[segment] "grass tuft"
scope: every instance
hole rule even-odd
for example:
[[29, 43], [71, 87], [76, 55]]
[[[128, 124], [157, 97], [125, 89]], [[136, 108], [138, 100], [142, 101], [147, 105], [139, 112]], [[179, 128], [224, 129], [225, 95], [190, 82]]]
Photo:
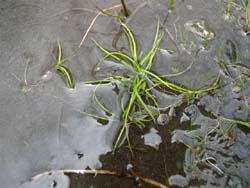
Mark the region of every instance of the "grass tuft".
[[[108, 81], [114, 79], [119, 81], [127, 90], [129, 97], [128, 101], [124, 103], [124, 98], [121, 99], [122, 114], [121, 118], [123, 122], [123, 126], [119, 132], [113, 148], [113, 154], [123, 139], [124, 135], [127, 139], [129, 147], [132, 152], [132, 148], [130, 144], [128, 130], [130, 124], [136, 124], [140, 127], [144, 127], [146, 122], [156, 122], [155, 117], [159, 115], [160, 111], [157, 99], [151, 92], [152, 88], [152, 84], [156, 86], [161, 86], [165, 87], [172, 92], [177, 93], [186, 93], [190, 95], [194, 94], [198, 94], [209, 91], [215, 89], [219, 87], [219, 75], [215, 80], [213, 84], [210, 87], [193, 90], [171, 82], [164, 79], [164, 78], [174, 76], [178, 76], [184, 73], [191, 68], [193, 62], [184, 70], [178, 73], [167, 75], [157, 75], [150, 70], [153, 64], [155, 55], [158, 49], [160, 44], [163, 37], [163, 32], [160, 32], [159, 25], [159, 19], [157, 25], [154, 40], [151, 47], [147, 53], [138, 54], [137, 44], [133, 33], [130, 29], [119, 16], [113, 15], [111, 16], [117, 18], [121, 26], [129, 45], [130, 55], [120, 51], [111, 51], [103, 47], [97, 42], [93, 38], [92, 40], [101, 51], [105, 54], [103, 60], [110, 58], [122, 64], [129, 70], [131, 70], [131, 74], [127, 77], [120, 76], [116, 76], [112, 77], [112, 79], [106, 78], [102, 80], [90, 81], [86, 83], [99, 84], [104, 83]], [[99, 106], [104, 110], [102, 105], [99, 102]], [[134, 113], [137, 116], [133, 116]]]

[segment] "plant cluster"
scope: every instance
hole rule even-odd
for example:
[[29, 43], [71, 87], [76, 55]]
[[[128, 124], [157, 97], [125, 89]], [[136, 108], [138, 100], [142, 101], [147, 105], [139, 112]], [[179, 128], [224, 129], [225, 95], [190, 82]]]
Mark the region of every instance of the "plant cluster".
[[[152, 94], [151, 90], [155, 87], [164, 87], [172, 92], [179, 93], [185, 93], [190, 95], [195, 94], [199, 94], [203, 92], [209, 91], [217, 88], [218, 86], [219, 77], [217, 77], [213, 85], [207, 88], [195, 90], [190, 89], [180, 85], [173, 83], [164, 79], [164, 77], [171, 76], [175, 76], [183, 74], [187, 69], [181, 72], [170, 75], [164, 75], [160, 76], [151, 71], [151, 68], [153, 64], [155, 55], [157, 51], [161, 41], [163, 37], [163, 33], [159, 30], [159, 20], [158, 22], [155, 37], [152, 45], [148, 52], [144, 54], [142, 53], [138, 54], [138, 50], [136, 40], [133, 33], [127, 25], [122, 20], [117, 17], [121, 25], [123, 33], [124, 33], [128, 42], [130, 50], [130, 56], [124, 52], [120, 51], [112, 51], [102, 47], [99, 43], [92, 39], [97, 46], [105, 55], [103, 59], [111, 58], [117, 62], [123, 64], [132, 73], [122, 80], [120, 76], [111, 77], [113, 78], [109, 80], [116, 79], [122, 83], [127, 89], [129, 96], [128, 102], [125, 104], [122, 103], [123, 110], [121, 118], [122, 118], [123, 125], [117, 137], [117, 139], [114, 145], [114, 151], [118, 146], [124, 134], [125, 134], [129, 144], [128, 128], [130, 123], [134, 123], [141, 126], [141, 127], [145, 126], [145, 122], [151, 121], [155, 122], [155, 116], [159, 114], [158, 102], [156, 97]], [[131, 117], [130, 114], [134, 111], [141, 112], [145, 112], [142, 116], [136, 117]], [[92, 81], [91, 83], [99, 84], [105, 82], [109, 79], [106, 78], [102, 80]], [[151, 110], [156, 109], [158, 110]]]
[[[110, 83], [115, 80], [125, 87], [128, 98], [125, 101], [124, 97], [121, 97], [121, 104], [122, 112], [121, 119], [123, 123], [122, 127], [119, 132], [116, 140], [114, 144], [113, 153], [117, 148], [125, 135], [126, 138], [131, 149], [129, 138], [128, 129], [131, 124], [135, 124], [141, 127], [145, 126], [147, 122], [156, 122], [155, 117], [160, 114], [161, 108], [160, 110], [157, 98], [152, 91], [153, 89], [162, 88], [173, 93], [184, 94], [190, 98], [195, 94], [199, 94], [219, 88], [219, 74], [215, 79], [212, 85], [206, 88], [196, 89], [187, 88], [182, 85], [171, 82], [166, 79], [167, 77], [180, 76], [190, 69], [193, 64], [193, 61], [187, 68], [180, 72], [166, 75], [158, 75], [151, 70], [151, 68], [154, 62], [154, 58], [164, 35], [160, 30], [160, 24], [159, 19], [157, 26], [154, 39], [151, 48], [146, 53], [138, 52], [137, 42], [133, 33], [125, 22], [124, 18], [117, 15], [109, 14], [105, 11], [99, 10], [103, 13], [109, 16], [114, 17], [119, 21], [122, 33], [124, 34], [127, 40], [129, 49], [129, 53], [119, 50], [112, 51], [105, 48], [92, 38], [92, 40], [101, 51], [105, 54], [102, 60], [111, 59], [118, 63], [122, 64], [130, 73], [126, 75], [112, 76], [100, 80], [88, 81], [83, 83], [97, 84]], [[74, 86], [72, 77], [69, 70], [65, 66], [61, 66], [63, 62], [62, 57], [62, 51], [60, 43], [58, 41], [58, 51], [57, 62], [55, 66], [56, 69], [63, 74], [66, 79], [68, 88], [73, 88]], [[93, 98], [101, 109], [111, 115], [113, 113], [101, 103], [96, 96], [94, 90]], [[107, 121], [107, 119], [98, 115], [85, 112], [83, 113], [101, 121]], [[249, 127], [249, 123], [236, 120], [228, 119], [224, 118], [224, 120], [244, 125]]]

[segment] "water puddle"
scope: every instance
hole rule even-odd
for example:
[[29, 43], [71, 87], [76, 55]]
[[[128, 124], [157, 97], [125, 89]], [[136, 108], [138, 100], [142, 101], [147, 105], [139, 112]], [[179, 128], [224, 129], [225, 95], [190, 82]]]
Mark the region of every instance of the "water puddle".
[[[92, 20], [98, 12], [95, 7], [106, 8], [118, 2], [90, 1], [32, 2], [28, 0], [17, 2], [2, 2], [0, 6], [0, 62], [1, 66], [0, 75], [0, 164], [1, 168], [0, 179], [1, 186], [7, 188], [19, 188], [40, 187], [44, 188], [117, 187], [226, 187], [250, 187], [250, 163], [250, 51], [249, 28], [245, 12], [248, 4], [240, 0], [228, 1], [174, 1], [173, 8], [169, 9], [170, 1], [126, 1], [131, 17], [125, 20], [135, 36], [139, 59], [150, 49], [154, 38], [158, 19], [160, 31], [164, 33], [163, 39], [157, 48], [150, 74], [144, 71], [138, 73], [125, 63], [121, 64], [116, 61], [127, 59], [130, 50], [125, 35], [119, 36], [120, 23], [104, 14], [98, 16], [82, 46], [79, 48], [80, 41]], [[142, 108], [135, 99], [129, 113], [129, 126], [116, 152], [112, 154], [113, 148], [120, 130], [124, 124], [124, 110], [132, 95], [131, 79], [137, 76], [144, 79], [145, 89], [138, 94], [144, 101], [150, 101], [147, 97], [154, 96], [150, 103]], [[65, 75], [59, 75], [54, 66], [57, 60], [54, 53], [55, 44], [58, 40], [62, 44], [63, 64], [72, 74], [75, 84], [75, 89], [67, 89]], [[182, 88], [198, 91], [203, 89], [207, 92], [177, 92], [165, 85], [155, 84], [152, 74], [161, 75], [160, 79], [176, 84]], [[91, 36], [101, 45], [108, 48], [112, 53], [117, 49], [124, 54], [120, 59], [103, 58], [104, 54], [90, 41]], [[147, 108], [155, 114], [155, 121], [147, 121], [143, 124], [135, 118], [147, 116]], [[100, 84], [85, 81], [99, 80], [110, 77]], [[112, 12], [121, 15], [120, 8], [113, 8]], [[210, 90], [205, 90], [217, 83], [216, 87]], [[153, 95], [145, 95], [145, 90]], [[156, 98], [158, 105], [154, 102]]]

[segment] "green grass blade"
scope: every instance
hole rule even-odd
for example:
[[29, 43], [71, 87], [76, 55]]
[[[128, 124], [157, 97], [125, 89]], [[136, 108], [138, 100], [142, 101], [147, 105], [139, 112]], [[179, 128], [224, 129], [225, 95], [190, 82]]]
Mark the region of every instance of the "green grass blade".
[[[154, 41], [152, 46], [148, 53], [145, 55], [144, 56], [140, 61], [140, 65], [145, 67], [147, 68], [145, 69], [150, 69], [151, 65], [152, 67], [152, 62], [157, 49], [160, 43], [163, 36], [163, 33], [159, 33], [159, 20], [158, 20], [156, 32]], [[145, 65], [148, 60], [148, 64], [145, 66]]]
[[150, 53], [149, 54], [149, 59], [147, 64], [145, 68], [147, 70], [151, 69], [152, 63], [153, 65], [153, 60], [158, 49], [158, 47], [160, 43], [163, 36], [163, 33], [162, 32], [160, 36], [159, 37], [159, 38], [154, 45], [154, 47]]
[[136, 99], [136, 95], [133, 93], [131, 93], [130, 99], [127, 106], [126, 107], [123, 112], [122, 116], [122, 120], [128, 120], [128, 118], [133, 106]]
[[96, 94], [96, 90], [98, 86], [94, 89], [93, 94], [93, 96], [94, 102], [95, 100], [98, 105], [106, 114], [110, 115], [114, 114], [112, 112], [103, 105], [97, 97]]
[[138, 92], [135, 92], [137, 98], [140, 103], [144, 108], [146, 112], [147, 112], [154, 122], [156, 122], [155, 119], [154, 115], [150, 109], [149, 111], [149, 109], [142, 99]]
[[57, 62], [55, 66], [56, 70], [57, 70], [62, 73], [65, 79], [66, 79], [66, 83], [68, 88], [74, 88], [73, 78], [71, 73], [69, 69], [67, 67], [63, 66], [62, 65], [63, 61], [64, 62], [62, 59], [62, 50], [61, 45], [58, 39], [57, 44], [58, 51], [57, 56]]
[[250, 128], [250, 121], [246, 122], [248, 121], [236, 120], [238, 119], [232, 119], [223, 117], [219, 117], [222, 119], [229, 122], [242, 125], [247, 127]]
[[250, 0], [248, 0], [247, 3], [245, 14], [246, 20], [246, 26], [250, 26]]
[[61, 45], [59, 39], [57, 42], [58, 51], [57, 60], [57, 64], [55, 65], [61, 65], [62, 63], [62, 50]]
[[95, 84], [93, 85], [98, 84], [104, 84], [112, 82], [112, 80], [110, 79], [103, 79], [101, 80], [86, 81], [81, 83], [86, 84]]
[[188, 66], [189, 67], [187, 67], [183, 70], [179, 72], [175, 73], [174, 73], [167, 74], [163, 75], [158, 76], [162, 78], [171, 77], [176, 77], [181, 75], [188, 71], [192, 66], [194, 62], [193, 60]]
[[137, 58], [137, 46], [136, 41], [132, 32], [127, 26], [127, 25], [121, 22], [120, 22], [121, 24], [126, 37], [129, 43], [130, 48], [132, 57], [135, 63], [137, 63], [138, 59]]
[[180, 86], [176, 84], [174, 84], [170, 82], [163, 80], [158, 76], [151, 72], [144, 70], [145, 73], [153, 77], [157, 82], [157, 83], [162, 85], [174, 91], [181, 93], [198, 94], [209, 91], [215, 89], [219, 87], [218, 85], [220, 76], [218, 75], [216, 79], [212, 85], [210, 87], [202, 89], [194, 90], [188, 89], [184, 87]]
[[119, 132], [119, 133], [115, 142], [113, 148], [112, 154], [114, 155], [116, 150], [118, 147], [123, 135], [125, 130], [127, 127], [127, 125], [123, 125], [120, 131]]
[[109, 51], [107, 50], [109, 53], [105, 55], [103, 59], [105, 59], [109, 57], [113, 57], [113, 59], [115, 55], [118, 60], [119, 57], [119, 59], [124, 61], [125, 62], [130, 62], [126, 64], [134, 65], [133, 64], [133, 60], [127, 55], [123, 53], [116, 51]]
[[[124, 123], [121, 129], [122, 130], [120, 130], [115, 143], [113, 148], [113, 152], [112, 153], [114, 154], [117, 148], [118, 147], [123, 135], [126, 130], [127, 133], [128, 125], [128, 121], [129, 115], [132, 109], [134, 102], [136, 98], [135, 95], [132, 94], [130, 98], [129, 102], [127, 106], [123, 112], [122, 117], [122, 119]], [[131, 149], [131, 145], [130, 144], [128, 135], [126, 133], [127, 140], [130, 147]]]
[[157, 109], [159, 108], [159, 105], [155, 98], [155, 96], [154, 96], [147, 90], [145, 90], [146, 94], [147, 97], [152, 101], [153, 101], [154, 104]]
[[63, 74], [65, 79], [66, 79], [67, 87], [70, 88], [74, 88], [73, 78], [68, 68], [64, 66], [60, 65], [57, 65], [55, 66], [57, 70]]
[[171, 12], [172, 12], [174, 4], [174, 0], [169, 0], [169, 4], [168, 11]]
[[[126, 66], [130, 69], [132, 69], [132, 68], [129, 63], [126, 62], [122, 60], [119, 56], [125, 57], [124, 58], [127, 56], [125, 54], [118, 52], [114, 53], [115, 52], [110, 52], [110, 51], [104, 48], [92, 38], [91, 39], [100, 50], [106, 54], [106, 58], [107, 57], [109, 56], [113, 58], [119, 62]], [[118, 56], [117, 57], [117, 53], [120, 55]]]
[[81, 112], [80, 113], [91, 117], [95, 119], [98, 119], [106, 121], [110, 121], [108, 118], [104, 117], [94, 114], [93, 114], [86, 112], [83, 111]]
[[155, 119], [153, 114], [149, 109], [141, 97], [139, 92], [141, 91], [139, 90], [144, 90], [144, 88], [140, 88], [141, 86], [145, 81], [144, 79], [141, 79], [137, 74], [134, 80], [135, 84], [134, 82], [134, 86], [132, 86], [133, 88], [133, 92], [135, 95], [137, 100], [138, 100], [145, 110], [147, 112], [154, 122], [155, 122]]
[[190, 92], [192, 93], [193, 91], [182, 87], [167, 81], [163, 80], [158, 76], [151, 72], [146, 70], [144, 70], [144, 72], [155, 79], [157, 83], [158, 84], [162, 85], [168, 88], [173, 90], [174, 91], [181, 93], [185, 93], [186, 92], [190, 93]]

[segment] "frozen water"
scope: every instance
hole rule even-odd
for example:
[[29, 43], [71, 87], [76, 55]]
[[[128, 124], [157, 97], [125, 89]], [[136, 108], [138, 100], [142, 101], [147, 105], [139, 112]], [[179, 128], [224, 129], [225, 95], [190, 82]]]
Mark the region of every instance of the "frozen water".
[[152, 147], [156, 149], [157, 150], [159, 149], [159, 145], [162, 143], [162, 139], [160, 135], [156, 133], [158, 133], [158, 132], [155, 128], [151, 128], [150, 131], [143, 136], [142, 136], [144, 139], [144, 144]]

